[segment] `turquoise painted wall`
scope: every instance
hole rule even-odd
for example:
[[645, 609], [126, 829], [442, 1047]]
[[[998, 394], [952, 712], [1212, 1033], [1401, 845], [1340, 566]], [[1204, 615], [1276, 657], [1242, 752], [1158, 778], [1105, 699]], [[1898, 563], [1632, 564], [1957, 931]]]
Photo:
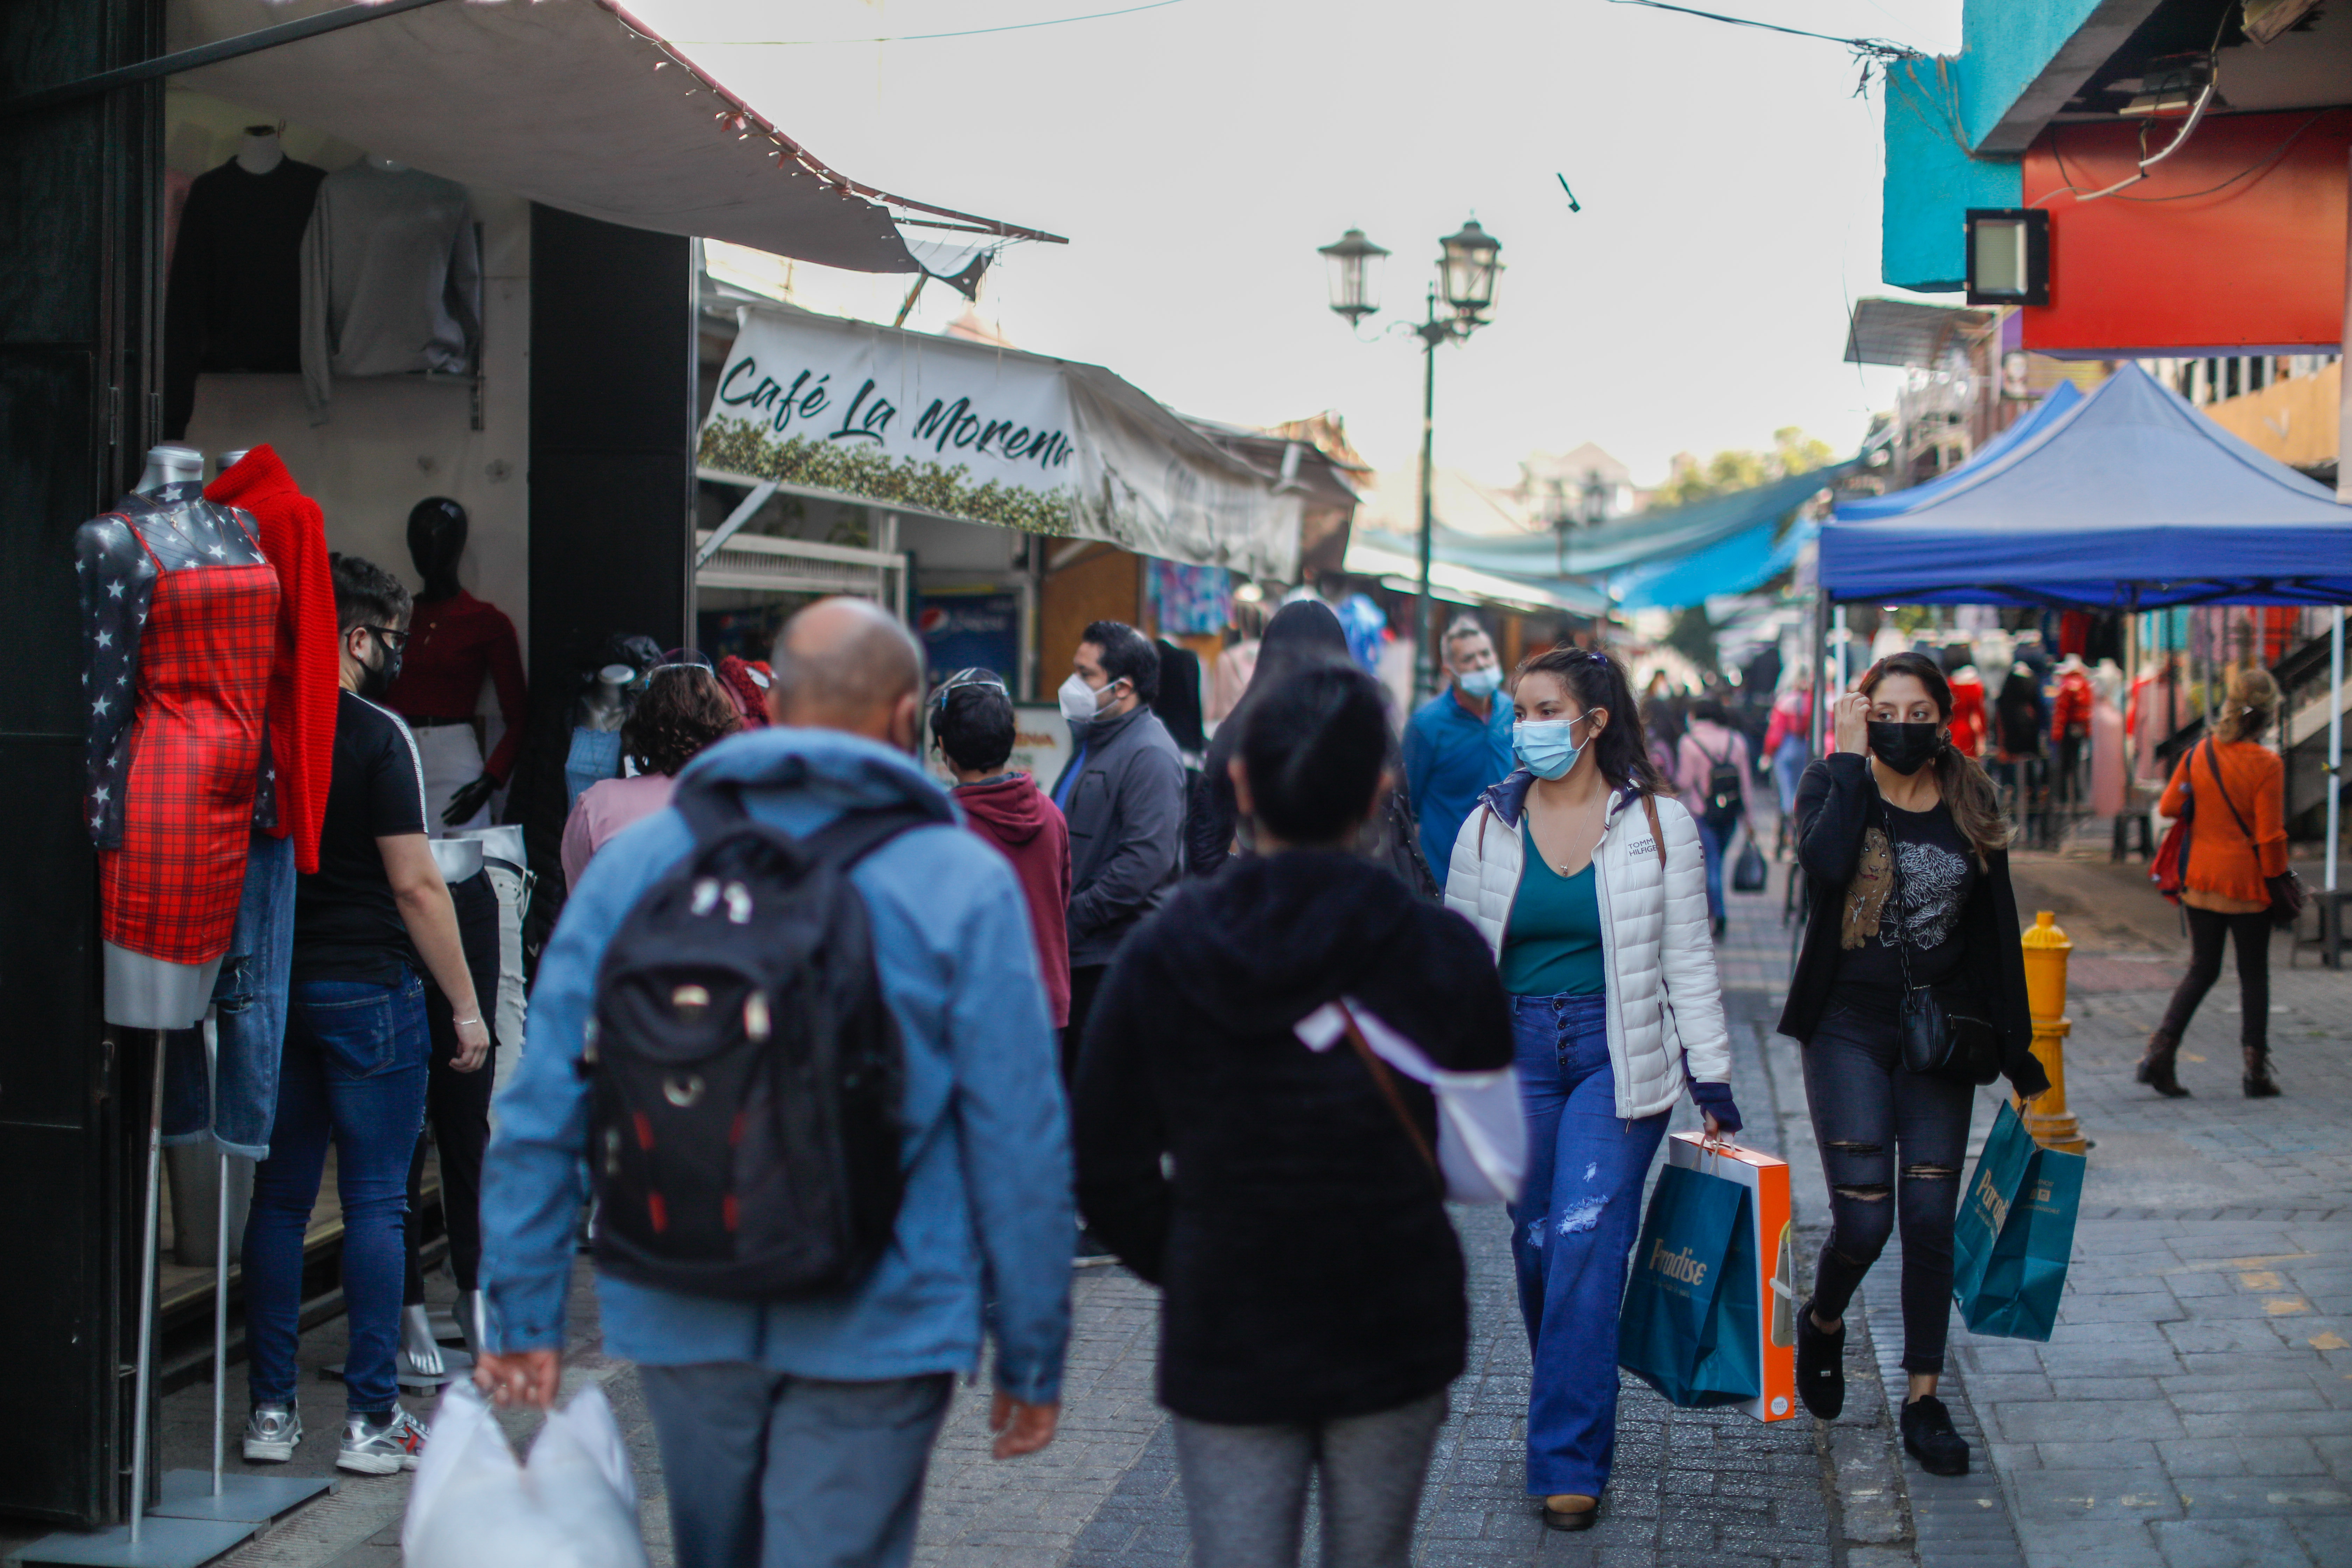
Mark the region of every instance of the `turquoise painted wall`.
[[1958, 110], [1969, 147], [1978, 147], [2009, 109], [2096, 9], [2100, 0], [1966, 0], [1962, 21], [1962, 49], [1957, 79]]
[[1906, 60], [1891, 63], [1886, 73], [1885, 101], [1885, 151], [1882, 211], [1882, 277], [1889, 285], [1927, 292], [1958, 291], [1965, 286], [1964, 213], [1969, 208], [2021, 205], [2021, 163], [2015, 160], [1974, 159], [1960, 144], [1960, 79], [1970, 62], [1965, 55], [1960, 60]]

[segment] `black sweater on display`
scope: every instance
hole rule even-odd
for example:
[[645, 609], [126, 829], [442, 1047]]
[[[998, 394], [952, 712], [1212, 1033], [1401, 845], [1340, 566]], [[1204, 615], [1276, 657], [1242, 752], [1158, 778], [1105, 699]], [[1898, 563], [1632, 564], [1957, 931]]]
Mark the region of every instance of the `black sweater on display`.
[[[1810, 903], [1808, 922], [1778, 1032], [1801, 1042], [1809, 1041], [1838, 985], [1843, 957], [1841, 943], [1845, 900], [1863, 852], [1864, 837], [1877, 814], [1878, 793], [1865, 755], [1840, 752], [1810, 763], [1801, 779], [1795, 804], [1799, 861], [1804, 870]], [[2036, 1094], [2049, 1087], [2045, 1070], [2031, 1054], [2032, 1025], [2027, 1005], [2019, 916], [2005, 851], [1994, 851], [1973, 881], [1958, 922], [1964, 950], [1958, 976], [1989, 1002], [2001, 1039], [2002, 1072], [2021, 1095]]]
[[[1359, 1057], [1344, 1039], [1321, 1053], [1306, 1047], [1292, 1026], [1328, 1001], [1348, 996], [1416, 1045], [1440, 1068], [1476, 1072], [1507, 1067], [1514, 1054], [1507, 1007], [1489, 950], [1468, 921], [1412, 896], [1389, 871], [1347, 853], [1308, 850], [1238, 859], [1213, 879], [1190, 881], [1121, 946], [1090, 1016], [1075, 1094], [1075, 1141], [1081, 1212], [1129, 1267], [1165, 1290], [1158, 1379], [1160, 1402], [1181, 1415], [1233, 1425], [1317, 1422], [1392, 1408], [1444, 1388], [1464, 1368], [1468, 1328], [1464, 1263], [1437, 1182]], [[1436, 1140], [1435, 1101], [1425, 1089], [1397, 1074], [1394, 1079], [1433, 1149]]]

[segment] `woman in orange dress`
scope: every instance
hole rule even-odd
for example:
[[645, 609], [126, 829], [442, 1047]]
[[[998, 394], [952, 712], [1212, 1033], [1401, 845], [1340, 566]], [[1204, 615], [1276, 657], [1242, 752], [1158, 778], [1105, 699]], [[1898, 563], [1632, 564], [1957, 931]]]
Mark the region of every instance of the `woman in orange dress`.
[[2286, 871], [2282, 760], [2257, 739], [2273, 724], [2280, 700], [2270, 673], [2255, 666], [2235, 675], [2213, 739], [2193, 747], [2176, 768], [2158, 806], [2163, 816], [2179, 817], [2194, 803], [2181, 898], [2192, 942], [2191, 961], [2137, 1072], [2137, 1079], [2170, 1098], [2188, 1095], [2175, 1075], [2175, 1058], [2191, 1016], [2220, 975], [2224, 938], [2234, 940], [2242, 994], [2242, 1090], [2247, 1098], [2275, 1096], [2281, 1091], [2271, 1073], [2266, 1031], [2269, 1005], [2267, 952], [2272, 925], [2267, 879]]

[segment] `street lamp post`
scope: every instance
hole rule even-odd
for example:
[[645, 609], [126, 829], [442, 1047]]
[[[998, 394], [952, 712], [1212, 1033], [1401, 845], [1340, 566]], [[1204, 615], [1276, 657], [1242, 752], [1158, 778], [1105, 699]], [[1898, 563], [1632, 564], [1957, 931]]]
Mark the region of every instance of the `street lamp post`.
[[[1473, 219], [1441, 241], [1437, 279], [1428, 289], [1423, 323], [1397, 323], [1421, 339], [1424, 348], [1423, 405], [1419, 480], [1418, 581], [1416, 605], [1416, 700], [1438, 689], [1437, 639], [1432, 633], [1433, 489], [1434, 355], [1440, 342], [1465, 338], [1486, 321], [1493, 303], [1500, 245]], [[1378, 310], [1378, 268], [1390, 252], [1368, 241], [1360, 229], [1350, 229], [1335, 244], [1319, 248], [1330, 268], [1331, 308], [1354, 325]], [[1441, 297], [1449, 313], [1440, 314]]]

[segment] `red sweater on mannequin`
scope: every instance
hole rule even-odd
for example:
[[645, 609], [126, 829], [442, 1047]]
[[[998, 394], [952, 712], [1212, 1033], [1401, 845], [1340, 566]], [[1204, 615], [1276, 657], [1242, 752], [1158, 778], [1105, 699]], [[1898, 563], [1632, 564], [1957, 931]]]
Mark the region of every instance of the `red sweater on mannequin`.
[[275, 632], [277, 649], [268, 689], [267, 717], [278, 806], [275, 837], [293, 837], [298, 871], [315, 874], [331, 768], [339, 689], [337, 618], [321, 508], [302, 493], [272, 447], [259, 445], [205, 489], [207, 500], [242, 509], [256, 519], [264, 556], [276, 571], [280, 585]]
[[475, 715], [485, 674], [493, 684], [506, 731], [483, 764], [485, 772], [502, 784], [509, 777], [526, 727], [527, 682], [512, 620], [498, 608], [461, 589], [451, 598], [416, 603], [400, 676], [386, 695], [386, 704], [405, 717], [447, 720], [468, 719]]

